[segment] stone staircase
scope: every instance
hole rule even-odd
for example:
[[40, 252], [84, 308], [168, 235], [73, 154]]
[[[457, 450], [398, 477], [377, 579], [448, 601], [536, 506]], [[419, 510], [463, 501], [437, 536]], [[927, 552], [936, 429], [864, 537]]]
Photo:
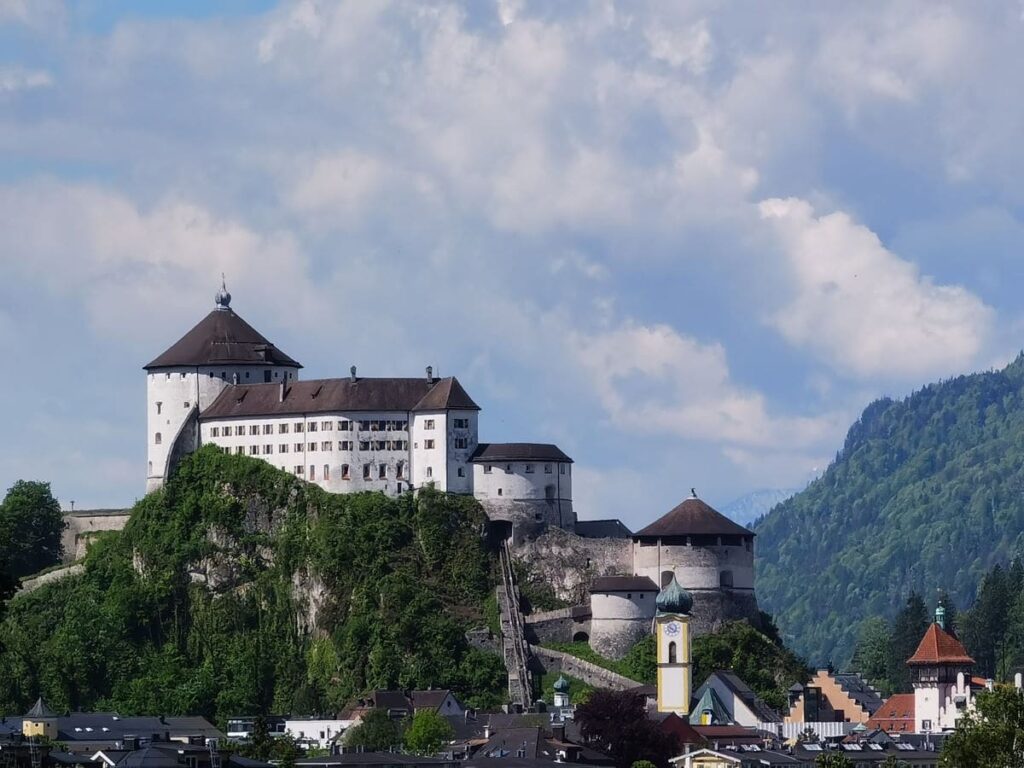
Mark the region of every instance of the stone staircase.
[[497, 598], [500, 614], [503, 654], [508, 676], [508, 690], [510, 703], [520, 707], [525, 711], [531, 706], [533, 692], [533, 677], [530, 671], [530, 648], [525, 636], [524, 623], [520, 607], [520, 597], [511, 564], [511, 557], [507, 542], [503, 541], [499, 553], [502, 580], [497, 589]]

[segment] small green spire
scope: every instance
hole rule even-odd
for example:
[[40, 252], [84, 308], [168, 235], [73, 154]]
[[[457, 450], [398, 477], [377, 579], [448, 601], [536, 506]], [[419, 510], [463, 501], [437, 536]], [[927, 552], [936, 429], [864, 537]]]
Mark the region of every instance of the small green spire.
[[671, 613], [675, 614], [688, 615], [693, 605], [693, 599], [690, 593], [681, 586], [673, 573], [671, 581], [659, 593], [656, 599], [656, 606], [658, 613], [665, 614]]
[[561, 693], [567, 693], [570, 688], [570, 684], [568, 680], [561, 673], [559, 677], [555, 682], [553, 686], [554, 691]]

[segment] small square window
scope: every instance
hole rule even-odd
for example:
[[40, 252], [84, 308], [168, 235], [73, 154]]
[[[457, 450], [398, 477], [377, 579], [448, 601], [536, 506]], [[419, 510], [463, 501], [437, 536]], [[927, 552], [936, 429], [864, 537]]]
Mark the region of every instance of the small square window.
[[534, 471], [534, 465], [532, 464], [526, 464], [525, 467], [525, 472], [528, 473], [533, 473]]
[[433, 449], [435, 446], [435, 441], [431, 439], [432, 440], [425, 440], [424, 443], [424, 448], [427, 449]]
[[489, 465], [489, 464], [484, 466], [484, 470], [483, 470], [485, 474], [491, 474], [492, 472], [492, 465]]
[[433, 430], [435, 427], [435, 419], [426, 419], [424, 422], [424, 430]]

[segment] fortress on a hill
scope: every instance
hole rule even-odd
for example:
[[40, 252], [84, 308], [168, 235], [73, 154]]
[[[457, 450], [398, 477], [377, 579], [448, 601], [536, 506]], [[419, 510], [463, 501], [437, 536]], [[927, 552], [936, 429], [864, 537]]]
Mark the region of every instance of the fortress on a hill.
[[580, 606], [529, 620], [530, 629], [542, 639], [587, 640], [601, 653], [617, 657], [650, 632], [658, 590], [675, 578], [693, 597], [693, 632], [700, 634], [731, 618], [759, 619], [754, 590], [754, 534], [711, 508], [694, 495], [636, 534], [617, 521], [577, 521], [572, 499], [572, 458], [550, 443], [491, 443], [478, 441], [481, 409], [456, 377], [435, 377], [429, 365], [423, 377], [375, 378], [360, 376], [355, 365], [344, 378], [300, 380], [301, 364], [275, 346], [232, 310], [230, 293], [222, 285], [211, 313], [145, 367], [147, 386], [147, 492], [160, 488], [183, 457], [206, 444], [265, 461], [335, 494], [372, 490], [392, 496], [430, 486], [447, 493], [472, 495], [481, 502], [496, 532], [511, 541], [517, 556], [543, 571], [561, 597], [578, 601]]

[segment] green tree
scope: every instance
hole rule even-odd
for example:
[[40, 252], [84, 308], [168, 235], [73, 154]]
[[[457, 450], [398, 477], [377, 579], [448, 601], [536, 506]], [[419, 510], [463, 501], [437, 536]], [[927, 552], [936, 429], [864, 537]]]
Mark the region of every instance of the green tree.
[[881, 764], [879, 768], [909, 768], [909, 764], [905, 761], [901, 760], [895, 755], [889, 754]]
[[958, 722], [957, 729], [945, 740], [942, 751], [942, 765], [958, 768], [988, 768], [995, 766], [1002, 768], [1024, 768], [1024, 693], [1009, 686], [997, 686], [993, 691], [981, 691], [976, 698], [974, 708], [967, 710]]
[[6, 573], [6, 579], [20, 579], [59, 562], [62, 554], [61, 537], [65, 525], [59, 503], [52, 495], [49, 483], [19, 480], [8, 491], [0, 507], [0, 566]]
[[450, 722], [436, 711], [430, 710], [420, 710], [414, 714], [405, 732], [405, 743], [406, 747], [416, 753], [430, 755], [437, 753], [442, 747], [454, 739], [454, 730]]
[[386, 710], [380, 709], [373, 709], [364, 716], [359, 724], [351, 728], [345, 736], [345, 746], [360, 747], [367, 751], [385, 751], [402, 743], [403, 736], [401, 724], [389, 718]]
[[882, 617], [873, 617], [862, 620], [852, 661], [852, 668], [859, 672], [873, 685], [888, 693], [892, 691], [892, 686], [888, 678], [889, 660], [892, 655], [892, 635], [888, 623]]
[[648, 760], [638, 760], [632, 764], [631, 768], [657, 768], [654, 763]]
[[577, 705], [575, 720], [585, 741], [610, 755], [618, 768], [629, 768], [635, 763], [642, 760], [652, 762], [659, 768], [667, 768], [669, 759], [678, 754], [678, 738], [662, 731], [655, 722], [647, 718], [644, 697], [629, 691], [612, 691], [604, 689], [595, 689], [586, 702]]
[[903, 608], [897, 616], [893, 624], [890, 652], [887, 667], [887, 677], [894, 692], [906, 691], [910, 689], [910, 671], [906, 662], [913, 655], [930, 623], [928, 611], [922, 598], [917, 592], [911, 592]]
[[854, 768], [854, 764], [844, 752], [827, 752], [817, 756], [814, 764], [820, 768]]
[[962, 619], [963, 628], [961, 633], [964, 644], [976, 663], [975, 672], [981, 676], [993, 678], [1001, 677], [1005, 670], [1001, 668], [1005, 659], [1005, 643], [1008, 626], [1008, 613], [1015, 601], [1017, 593], [1013, 591], [1007, 572], [997, 564], [983, 579], [975, 603]]

